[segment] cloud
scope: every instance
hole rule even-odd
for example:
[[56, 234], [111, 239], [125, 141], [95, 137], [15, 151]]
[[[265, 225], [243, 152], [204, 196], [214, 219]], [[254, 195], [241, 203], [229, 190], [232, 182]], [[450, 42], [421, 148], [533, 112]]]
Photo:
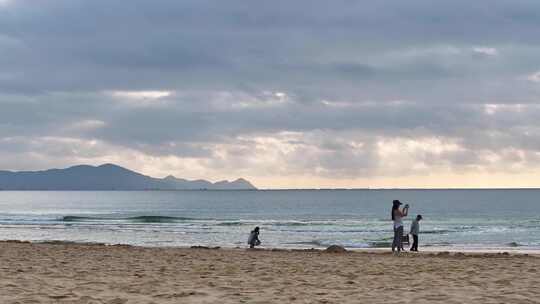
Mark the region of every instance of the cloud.
[[[536, 20], [529, 15], [539, 7], [534, 1], [526, 1], [519, 6], [496, 0], [492, 5], [492, 14], [486, 15], [482, 7], [461, 1], [428, 9], [424, 2], [417, 0], [404, 4], [394, 1], [382, 1], [369, 7], [343, 0], [331, 8], [323, 1], [298, 1], [286, 4], [287, 10], [282, 10], [279, 2], [261, 9], [243, 5], [237, 1], [225, 4], [211, 4], [205, 1], [160, 1], [150, 4], [144, 1], [135, 1], [132, 9], [117, 1], [57, 1], [43, 0], [37, 5], [32, 1], [18, 0], [0, 14], [0, 35], [18, 42], [2, 52], [2, 69], [12, 77], [0, 83], [4, 90], [28, 92], [45, 91], [74, 91], [99, 90], [103, 91], [230, 90], [241, 87], [256, 91], [280, 91], [304, 96], [331, 99], [355, 96], [366, 99], [385, 100], [394, 92], [404, 92], [406, 98], [433, 103], [435, 98], [446, 101], [448, 93], [464, 87], [462, 101], [497, 98], [509, 100], [504, 95], [513, 84], [507, 82], [488, 97], [478, 93], [493, 91], [491, 81], [483, 82], [478, 79], [500, 80], [492, 75], [520, 75], [518, 65], [525, 60], [530, 64], [540, 63], [537, 56], [524, 57], [505, 52], [508, 62], [479, 62], [470, 56], [470, 50], [477, 54], [492, 55], [499, 52], [499, 45], [504, 44], [516, 49], [514, 53], [533, 45]], [[431, 91], [411, 89], [431, 83]], [[469, 8], [465, 20], [459, 12], [464, 5]], [[514, 41], [511, 32], [519, 32], [523, 41]], [[508, 20], [503, 28], [497, 21], [501, 19]], [[304, 8], [308, 5], [312, 8], [308, 13]]]
[[114, 91], [109, 93], [114, 97], [120, 98], [140, 100], [141, 99], [145, 100], [150, 100], [162, 98], [166, 97], [171, 96], [172, 93], [169, 91]]
[[165, 106], [168, 102], [167, 98], [172, 96], [175, 92], [167, 91], [110, 91], [104, 93], [110, 96], [114, 99], [126, 104], [130, 106], [139, 107]]
[[489, 57], [496, 56], [500, 55], [499, 54], [498, 50], [496, 48], [488, 47], [473, 47], [473, 52], [477, 54]]
[[540, 83], [540, 71], [535, 73], [534, 73], [528, 76], [527, 79], [531, 82], [536, 83]]
[[245, 175], [263, 186], [304, 185], [368, 185], [372, 179], [381, 185], [393, 185], [396, 176], [407, 176], [421, 184], [427, 174], [441, 177], [453, 184], [460, 182], [459, 175], [497, 177], [499, 181], [516, 179], [511, 176], [535, 173], [540, 148], [539, 111], [540, 75], [530, 72], [540, 65], [538, 34], [540, 2], [531, 0], [520, 1], [519, 5], [504, 0], [491, 0], [488, 14], [484, 4], [461, 0], [431, 5], [425, 0], [364, 2], [311, 0], [285, 1], [251, 4], [235, 0], [218, 3], [204, 0], [175, 1], [169, 0], [124, 2], [113, 0], [14, 0], [0, 3], [0, 129], [1, 169], [37, 169], [81, 163], [117, 162], [149, 174], [229, 178]]

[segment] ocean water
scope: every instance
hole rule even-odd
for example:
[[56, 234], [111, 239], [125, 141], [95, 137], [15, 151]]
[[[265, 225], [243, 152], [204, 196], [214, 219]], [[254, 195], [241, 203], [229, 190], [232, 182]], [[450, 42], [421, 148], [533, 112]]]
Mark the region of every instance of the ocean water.
[[89, 191], [41, 192], [37, 191], [25, 192], [0, 191], [0, 240], [25, 240], [38, 242], [52, 240], [150, 246], [202, 246], [244, 247], [250, 230], [260, 225], [263, 248], [321, 248], [333, 244], [339, 244], [349, 248], [388, 248], [392, 238], [392, 223], [390, 219], [391, 201], [396, 198], [411, 205], [410, 214], [405, 223], [406, 232], [415, 214], [422, 214], [420, 242], [424, 249], [433, 248], [455, 250], [540, 250], [540, 190], [288, 190], [286, 191], [127, 191], [95, 192]]

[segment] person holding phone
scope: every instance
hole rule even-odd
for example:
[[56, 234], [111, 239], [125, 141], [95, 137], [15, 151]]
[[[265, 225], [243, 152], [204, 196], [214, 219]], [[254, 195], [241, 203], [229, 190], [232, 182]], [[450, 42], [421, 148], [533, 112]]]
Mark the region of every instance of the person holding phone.
[[392, 252], [395, 252], [396, 248], [398, 253], [402, 250], [402, 241], [404, 228], [403, 226], [403, 222], [402, 218], [407, 216], [408, 214], [409, 205], [407, 204], [401, 209], [398, 207], [403, 204], [398, 200], [393, 200], [393, 204], [391, 214], [392, 222], [393, 220], [394, 236], [392, 246]]

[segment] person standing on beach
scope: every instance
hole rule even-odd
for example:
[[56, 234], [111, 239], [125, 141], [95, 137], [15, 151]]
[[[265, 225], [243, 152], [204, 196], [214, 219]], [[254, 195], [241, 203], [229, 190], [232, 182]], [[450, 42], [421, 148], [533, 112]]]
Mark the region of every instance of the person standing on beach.
[[259, 227], [255, 227], [255, 229], [251, 231], [250, 235], [248, 239], [248, 243], [250, 246], [250, 248], [253, 248], [261, 244], [261, 242], [259, 239], [259, 233], [260, 229]]
[[418, 251], [418, 237], [420, 229], [419, 222], [421, 219], [422, 221], [422, 215], [417, 215], [416, 219], [412, 221], [410, 232], [410, 233], [413, 237], [413, 243], [410, 249], [410, 251]]
[[392, 251], [393, 253], [397, 247], [398, 254], [402, 249], [403, 227], [403, 223], [402, 218], [407, 216], [409, 207], [407, 203], [402, 210], [398, 208], [402, 203], [398, 200], [394, 200], [392, 209], [391, 214], [392, 222], [393, 220], [394, 236], [392, 246]]

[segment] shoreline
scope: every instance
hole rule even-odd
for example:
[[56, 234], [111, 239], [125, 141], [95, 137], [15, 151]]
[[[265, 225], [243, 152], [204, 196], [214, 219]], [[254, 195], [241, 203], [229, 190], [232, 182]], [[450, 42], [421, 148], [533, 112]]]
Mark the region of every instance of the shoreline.
[[[250, 250], [247, 246], [243, 247], [237, 246], [213, 246], [203, 245], [169, 246], [150, 246], [126, 244], [122, 244], [91, 242], [82, 242], [59, 240], [38, 241], [16, 240], [0, 240], [0, 244], [23, 244], [46, 245], [54, 245], [75, 246], [79, 245], [84, 246], [122, 247], [131, 248], [154, 249], [196, 249], [219, 250]], [[519, 249], [514, 247], [504, 248], [471, 248], [449, 247], [425, 246], [418, 252], [410, 252], [408, 249], [402, 252], [413, 255], [420, 254], [475, 254], [483, 254], [498, 255], [505, 254], [531, 256], [540, 256], [540, 249]], [[325, 252], [326, 247], [300, 247], [296, 248], [288, 247], [260, 247], [253, 249], [257, 251], [267, 251], [274, 252], [278, 251], [303, 252]], [[344, 247], [347, 253], [360, 253], [379, 254], [392, 253], [390, 248], [383, 247], [365, 248], [350, 248]]]

